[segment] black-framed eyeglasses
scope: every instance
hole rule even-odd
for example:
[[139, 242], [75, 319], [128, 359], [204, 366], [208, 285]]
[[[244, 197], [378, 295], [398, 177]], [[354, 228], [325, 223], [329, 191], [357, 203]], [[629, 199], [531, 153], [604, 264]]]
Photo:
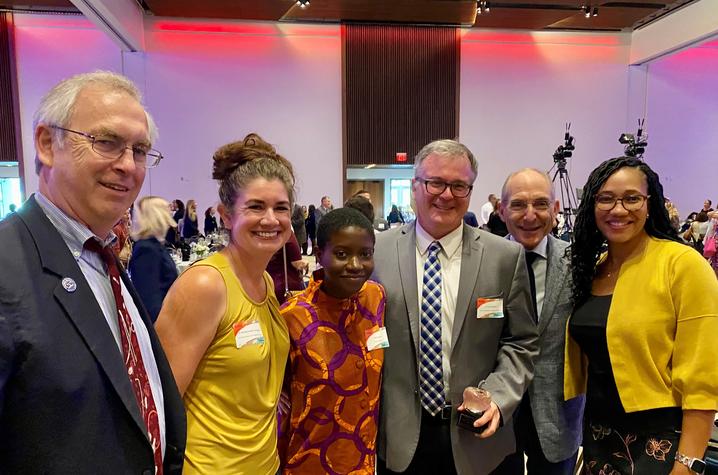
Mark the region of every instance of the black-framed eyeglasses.
[[449, 187], [452, 195], [456, 198], [466, 198], [471, 192], [474, 186], [460, 182], [450, 183], [440, 180], [432, 179], [426, 179], [419, 177], [415, 177], [416, 180], [422, 182], [425, 186], [427, 193], [437, 196], [440, 195]]
[[164, 157], [160, 152], [145, 145], [137, 144], [130, 146], [124, 140], [119, 137], [108, 135], [93, 135], [82, 132], [69, 129], [58, 126], [52, 125], [51, 128], [80, 135], [86, 138], [90, 141], [92, 150], [102, 157], [115, 160], [121, 158], [127, 149], [131, 150], [133, 154], [133, 159], [136, 165], [146, 168], [153, 168], [159, 165], [159, 164]]
[[624, 195], [622, 199], [610, 194], [601, 194], [595, 196], [595, 207], [600, 210], [605, 211], [611, 211], [620, 200], [622, 207], [627, 211], [639, 211], [650, 196], [639, 194]]

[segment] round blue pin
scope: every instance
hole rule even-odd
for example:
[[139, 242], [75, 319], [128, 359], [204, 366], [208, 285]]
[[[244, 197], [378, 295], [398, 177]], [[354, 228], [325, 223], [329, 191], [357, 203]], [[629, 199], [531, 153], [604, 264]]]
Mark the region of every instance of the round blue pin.
[[63, 287], [66, 291], [71, 293], [75, 291], [77, 287], [76, 283], [72, 278], [66, 277], [62, 279], [62, 285]]

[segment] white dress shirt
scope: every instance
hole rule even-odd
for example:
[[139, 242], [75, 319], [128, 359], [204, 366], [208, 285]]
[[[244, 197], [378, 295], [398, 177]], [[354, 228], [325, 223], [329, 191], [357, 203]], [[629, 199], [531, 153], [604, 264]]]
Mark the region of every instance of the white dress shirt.
[[[441, 268], [441, 332], [442, 354], [442, 369], [445, 396], [449, 394], [449, 383], [451, 371], [450, 362], [452, 332], [456, 308], [456, 303], [459, 287], [461, 265], [463, 234], [463, 223], [454, 230], [442, 238], [438, 240], [442, 248], [438, 255]], [[437, 241], [423, 229], [417, 219], [416, 226], [416, 258], [419, 310], [421, 310], [424, 269], [424, 265], [428, 257], [428, 248], [432, 242]]]

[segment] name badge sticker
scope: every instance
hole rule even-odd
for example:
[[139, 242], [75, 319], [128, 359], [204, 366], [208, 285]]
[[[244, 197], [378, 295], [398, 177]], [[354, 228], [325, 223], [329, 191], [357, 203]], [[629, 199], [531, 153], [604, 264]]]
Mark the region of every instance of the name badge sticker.
[[489, 318], [494, 319], [504, 318], [503, 309], [503, 298], [478, 298], [476, 302], [477, 309], [476, 318], [479, 319], [484, 319]]
[[375, 349], [385, 348], [390, 347], [387, 333], [385, 327], [380, 327], [375, 325], [375, 326], [365, 331], [367, 342], [367, 348], [369, 352]]
[[250, 344], [265, 344], [265, 339], [258, 321], [251, 321], [249, 322], [238, 322], [233, 325], [233, 330], [235, 338], [235, 344], [238, 349]]

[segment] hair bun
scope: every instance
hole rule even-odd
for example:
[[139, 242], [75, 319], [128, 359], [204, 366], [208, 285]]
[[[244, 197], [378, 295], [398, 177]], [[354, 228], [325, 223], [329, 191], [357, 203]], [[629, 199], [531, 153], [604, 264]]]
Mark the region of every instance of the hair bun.
[[259, 157], [278, 159], [279, 158], [274, 147], [263, 139], [257, 133], [250, 133], [241, 141], [236, 141], [225, 145], [219, 148], [213, 156], [214, 165], [212, 177], [217, 180], [223, 180], [227, 178], [240, 166]]

